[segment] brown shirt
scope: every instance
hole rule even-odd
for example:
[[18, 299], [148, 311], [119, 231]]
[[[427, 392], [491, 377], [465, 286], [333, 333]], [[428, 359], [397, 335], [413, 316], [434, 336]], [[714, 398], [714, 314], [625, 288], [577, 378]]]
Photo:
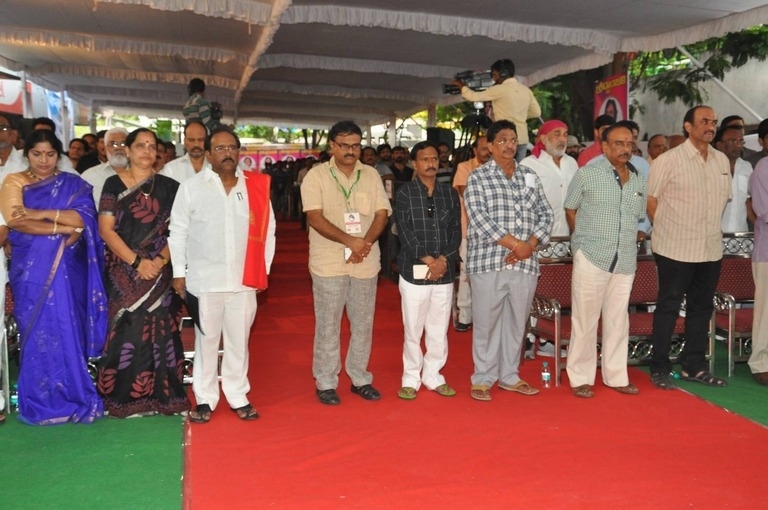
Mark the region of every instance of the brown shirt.
[[[301, 194], [304, 211], [321, 210], [325, 219], [342, 231], [346, 231], [344, 213], [355, 212], [360, 213], [361, 233], [352, 235], [363, 238], [372, 225], [377, 211], [386, 210], [388, 217], [393, 212], [386, 194], [379, 174], [375, 168], [356, 162], [355, 169], [349, 178], [337, 169], [334, 158], [328, 162], [314, 167], [308, 172], [301, 185]], [[312, 274], [323, 277], [346, 276], [357, 278], [371, 278], [377, 276], [380, 268], [380, 254], [378, 242], [374, 243], [369, 255], [359, 264], [347, 263], [344, 257], [344, 245], [326, 238], [310, 227], [309, 236], [310, 245], [309, 268]], [[348, 200], [343, 190], [350, 191]]]

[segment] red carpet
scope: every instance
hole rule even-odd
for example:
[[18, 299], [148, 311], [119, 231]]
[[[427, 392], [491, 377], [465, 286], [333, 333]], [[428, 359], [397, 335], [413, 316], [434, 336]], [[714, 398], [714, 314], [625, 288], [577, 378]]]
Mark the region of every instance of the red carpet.
[[[598, 385], [595, 399], [583, 400], [572, 397], [567, 386], [545, 390], [535, 398], [492, 390], [493, 402], [477, 402], [468, 397], [471, 370], [471, 333], [450, 333], [451, 349], [444, 375], [459, 393], [448, 399], [422, 389], [415, 401], [402, 401], [395, 396], [400, 385], [402, 336], [397, 285], [380, 280], [371, 366], [375, 385], [384, 395], [380, 402], [367, 402], [349, 392], [349, 379], [342, 371], [339, 387], [341, 406], [325, 407], [316, 400], [311, 369], [313, 326], [311, 283], [307, 268], [307, 238], [295, 223], [279, 223], [278, 249], [266, 299], [262, 299], [251, 339], [251, 401], [263, 416], [255, 422], [240, 422], [223, 399], [209, 424], [187, 426], [184, 507], [194, 509], [233, 509], [272, 508], [288, 509], [533, 508], [657, 508], [754, 508], [766, 503], [765, 474], [768, 469], [768, 430], [681, 391], [665, 392], [652, 387], [646, 374], [633, 369], [629, 375], [642, 392], [636, 397], [622, 395]], [[521, 376], [538, 387], [540, 360], [525, 362]]]

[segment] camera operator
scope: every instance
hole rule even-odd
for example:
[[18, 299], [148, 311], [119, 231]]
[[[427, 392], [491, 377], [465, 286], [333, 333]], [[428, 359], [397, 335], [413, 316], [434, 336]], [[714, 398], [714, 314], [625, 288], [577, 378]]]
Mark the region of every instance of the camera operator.
[[473, 91], [461, 81], [457, 79], [452, 82], [453, 85], [461, 88], [461, 96], [468, 101], [491, 101], [494, 114], [494, 121], [507, 120], [513, 122], [517, 128], [518, 144], [517, 154], [515, 158], [519, 163], [525, 156], [529, 140], [526, 120], [539, 117], [541, 113], [541, 108], [531, 90], [517, 81], [514, 77], [515, 73], [514, 63], [508, 59], [503, 59], [492, 63], [491, 72], [495, 85], [483, 91]]

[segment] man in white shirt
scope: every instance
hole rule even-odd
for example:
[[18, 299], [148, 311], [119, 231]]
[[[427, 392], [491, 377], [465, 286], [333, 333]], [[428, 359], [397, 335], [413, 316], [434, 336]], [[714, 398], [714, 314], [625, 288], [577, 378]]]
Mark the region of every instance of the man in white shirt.
[[751, 164], [744, 160], [741, 156], [744, 145], [743, 129], [737, 126], [726, 126], [720, 128], [717, 132], [713, 143], [715, 148], [726, 155], [729, 161], [732, 180], [732, 195], [726, 205], [722, 215], [721, 226], [723, 233], [747, 232], [749, 230], [747, 220], [747, 209], [746, 204], [748, 197], [748, 183], [753, 170]]
[[[251, 388], [248, 379], [248, 340], [257, 309], [256, 293], [266, 288], [267, 277], [275, 251], [275, 218], [269, 200], [269, 176], [253, 172], [244, 172], [238, 169], [240, 139], [225, 127], [215, 128], [204, 147], [210, 164], [180, 185], [171, 214], [169, 245], [174, 273], [173, 288], [185, 299], [188, 293], [197, 296], [199, 305], [199, 323], [196, 328], [193, 387], [197, 405], [189, 416], [192, 423], [207, 423], [220, 398], [217, 376], [219, 346], [223, 337], [223, 354], [221, 366], [222, 390], [231, 409], [243, 420], [249, 421], [260, 417], [246, 397]], [[252, 268], [258, 274], [253, 279]]]
[[554, 221], [551, 236], [569, 236], [570, 232], [566, 221], [563, 203], [571, 180], [578, 169], [578, 165], [575, 159], [565, 153], [568, 139], [568, 126], [560, 120], [553, 119], [546, 122], [541, 126], [538, 133], [539, 141], [534, 147], [532, 154], [524, 159], [520, 164], [531, 169], [539, 176], [545, 195], [551, 206], [554, 214]]
[[93, 195], [97, 210], [99, 205], [103, 187], [106, 180], [117, 173], [125, 170], [128, 165], [128, 160], [125, 147], [125, 142], [129, 132], [125, 128], [119, 127], [115, 127], [106, 132], [104, 138], [105, 147], [107, 158], [107, 162], [95, 166], [82, 173], [81, 177], [87, 182], [93, 186]]
[[466, 272], [467, 248], [467, 234], [468, 218], [463, 196], [470, 173], [488, 161], [491, 155], [488, 146], [487, 138], [483, 135], [478, 137], [472, 144], [473, 158], [458, 165], [452, 186], [459, 192], [461, 212], [461, 241], [459, 252], [461, 258], [459, 280], [456, 302], [458, 311], [454, 328], [459, 332], [467, 332], [472, 324], [472, 304], [469, 278]]
[[23, 155], [22, 151], [16, 149], [13, 144], [14, 136], [16, 132], [15, 128], [10, 119], [4, 115], [0, 114], [0, 183], [6, 174], [25, 170], [27, 167], [26, 161]]
[[204, 146], [206, 139], [207, 129], [203, 123], [199, 121], [191, 121], [185, 126], [184, 133], [184, 146], [186, 154], [183, 156], [167, 163], [163, 168], [160, 173], [172, 178], [181, 183], [200, 172], [208, 163], [205, 157]]

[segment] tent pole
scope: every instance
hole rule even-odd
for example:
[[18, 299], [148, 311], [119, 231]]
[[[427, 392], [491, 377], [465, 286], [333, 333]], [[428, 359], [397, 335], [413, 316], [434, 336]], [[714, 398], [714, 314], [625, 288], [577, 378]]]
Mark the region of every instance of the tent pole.
[[[713, 76], [711, 78], [715, 84], [716, 84], [731, 97], [741, 106], [745, 109], [760, 122], [763, 120], [763, 117], [754, 110], [748, 105], [720, 80]], [[681, 45], [676, 48], [685, 56], [690, 59], [693, 64], [699, 68], [704, 68], [701, 62], [694, 57], [686, 50]]]

